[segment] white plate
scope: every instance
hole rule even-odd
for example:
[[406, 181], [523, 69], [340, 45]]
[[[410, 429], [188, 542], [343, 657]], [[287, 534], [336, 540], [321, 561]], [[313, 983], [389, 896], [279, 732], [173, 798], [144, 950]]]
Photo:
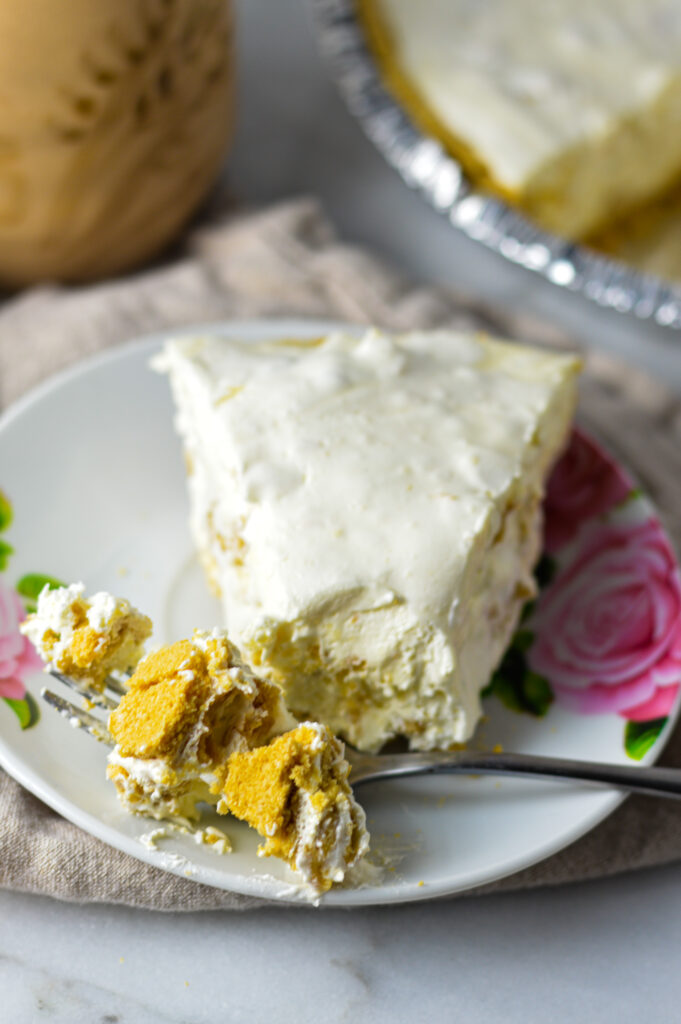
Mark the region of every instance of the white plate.
[[[148, 369], [149, 358], [163, 340], [160, 334], [91, 360], [53, 379], [16, 405], [0, 422], [0, 487], [12, 502], [14, 517], [0, 538], [14, 548], [1, 581], [5, 596], [26, 573], [44, 573], [68, 581], [83, 580], [89, 590], [106, 589], [126, 596], [154, 618], [156, 642], [170, 642], [190, 633], [193, 627], [220, 625], [220, 609], [207, 591], [190, 542], [183, 462], [166, 380]], [[382, 885], [332, 891], [323, 898], [324, 905], [345, 906], [398, 902], [444, 895], [492, 881], [542, 859], [590, 830], [620, 803], [622, 795], [564, 784], [505, 779], [444, 777], [396, 781], [361, 789], [374, 847], [394, 865]], [[241, 822], [220, 819], [233, 841], [234, 853], [221, 856], [183, 836], [162, 841], [159, 851], [146, 849], [139, 839], [154, 823], [124, 814], [105, 775], [105, 749], [42, 705], [39, 722], [23, 730], [9, 705], [0, 701], [0, 764], [23, 785], [65, 817], [103, 841], [146, 862], [219, 888], [275, 899], [297, 901], [305, 898], [295, 886], [295, 877], [280, 861], [255, 856], [259, 838]], [[627, 762], [623, 739], [626, 721], [617, 714], [579, 715], [554, 702], [544, 718], [510, 712], [494, 697], [488, 699], [482, 741], [518, 751]], [[174, 334], [209, 330], [243, 338], [283, 335], [317, 336], [332, 325], [311, 321], [273, 321], [211, 325]], [[640, 763], [655, 759], [679, 708], [674, 708]], [[622, 516], [629, 521], [651, 514], [650, 505], [633, 496]], [[38, 703], [43, 676], [31, 674], [26, 687]]]

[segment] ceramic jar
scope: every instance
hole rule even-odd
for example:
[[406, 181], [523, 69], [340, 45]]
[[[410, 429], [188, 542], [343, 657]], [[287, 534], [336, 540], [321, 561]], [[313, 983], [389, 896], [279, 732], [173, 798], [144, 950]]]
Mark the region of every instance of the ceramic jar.
[[0, 281], [13, 285], [44, 279], [83, 280], [114, 274], [149, 259], [173, 238], [204, 196], [218, 172], [232, 131], [233, 74], [231, 9], [226, 0], [4, 0], [0, 5]]

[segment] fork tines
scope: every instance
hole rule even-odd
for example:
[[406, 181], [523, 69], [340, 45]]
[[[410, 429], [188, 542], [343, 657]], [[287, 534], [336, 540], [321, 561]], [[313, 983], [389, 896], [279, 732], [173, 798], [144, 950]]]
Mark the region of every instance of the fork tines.
[[[84, 683], [58, 671], [50, 669], [49, 673], [56, 680], [83, 697], [90, 707], [95, 707], [107, 712], [115, 709], [118, 705], [118, 698], [127, 692], [124, 682], [110, 675], [106, 677], [104, 690], [100, 691]], [[88, 711], [66, 700], [51, 690], [44, 688], [41, 692], [41, 697], [52, 707], [69, 720], [70, 724], [83, 729], [98, 740], [113, 747], [113, 741], [105, 722]]]
[[[119, 697], [122, 697], [127, 691], [127, 689], [120, 680], [110, 675], [106, 676], [106, 688]], [[131, 673], [125, 673], [125, 678], [130, 678]]]
[[[82, 696], [92, 704], [102, 707], [108, 710], [112, 710], [117, 707], [118, 701], [109, 696], [107, 693], [98, 691], [84, 685], [77, 680], [55, 670], [50, 670], [49, 674], [58, 681]], [[111, 683], [121, 685], [111, 677], [107, 677], [106, 684], [107, 688], [112, 689]], [[121, 694], [125, 692], [121, 686]]]
[[97, 740], [113, 747], [113, 740], [106, 725], [99, 719], [83, 709], [78, 707], [45, 687], [41, 692], [41, 697], [52, 707], [68, 720], [71, 725], [78, 728], [82, 728]]

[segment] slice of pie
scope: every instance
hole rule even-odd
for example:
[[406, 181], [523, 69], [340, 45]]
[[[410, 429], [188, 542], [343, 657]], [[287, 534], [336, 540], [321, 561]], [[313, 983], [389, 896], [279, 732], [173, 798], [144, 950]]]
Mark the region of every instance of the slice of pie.
[[282, 688], [288, 707], [300, 718], [321, 721], [361, 749], [375, 750], [392, 736], [405, 735], [413, 748], [445, 747], [469, 738], [480, 715], [479, 695], [507, 647], [524, 603], [536, 592], [532, 572], [541, 548], [543, 482], [567, 438], [575, 403], [578, 360], [472, 334], [437, 331], [391, 336], [371, 329], [362, 335], [342, 331], [320, 338], [241, 341], [212, 336], [170, 341], [154, 365], [169, 373], [187, 459], [194, 536], [211, 584], [222, 597], [229, 631], [255, 668]]
[[664, 0], [493, 0], [478, 3], [461, 0], [358, 0], [358, 12], [386, 83], [422, 128], [442, 141], [474, 181], [521, 207], [545, 227], [574, 240], [591, 237], [681, 181], [681, 5]]

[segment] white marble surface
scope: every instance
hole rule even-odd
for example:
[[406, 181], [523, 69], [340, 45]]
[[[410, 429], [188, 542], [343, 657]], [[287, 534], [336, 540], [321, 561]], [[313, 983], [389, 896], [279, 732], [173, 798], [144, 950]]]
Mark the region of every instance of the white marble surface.
[[[342, 1022], [446, 1021], [567, 1022], [581, 1019], [596, 1024], [677, 1020], [681, 981], [677, 965], [681, 934], [681, 865], [568, 888], [357, 912], [322, 912], [281, 909], [239, 915], [217, 914], [169, 915], [103, 906], [73, 906], [22, 894], [0, 893], [0, 1023], [25, 1024], [36, 1021], [142, 1024], [149, 1022]], [[229, 173], [235, 192], [254, 202], [310, 192], [318, 193], [346, 238], [370, 244], [417, 278], [453, 283], [500, 303], [549, 314], [580, 337], [648, 367], [681, 392], [681, 336], [629, 321], [556, 290], [458, 236], [391, 173], [344, 110], [315, 51], [308, 12], [302, 0], [240, 0], [241, 122]]]
[[0, 1021], [15, 1024], [37, 1021], [65, 1024], [145, 1024], [164, 1021], [190, 1024], [300, 1024], [304, 1022], [393, 1024], [462, 1021], [543, 1024], [580, 1021], [596, 1024], [678, 1021], [680, 918], [681, 867], [559, 889], [365, 911], [264, 910], [246, 914], [163, 914], [113, 907], [77, 907], [35, 897], [0, 893]]

